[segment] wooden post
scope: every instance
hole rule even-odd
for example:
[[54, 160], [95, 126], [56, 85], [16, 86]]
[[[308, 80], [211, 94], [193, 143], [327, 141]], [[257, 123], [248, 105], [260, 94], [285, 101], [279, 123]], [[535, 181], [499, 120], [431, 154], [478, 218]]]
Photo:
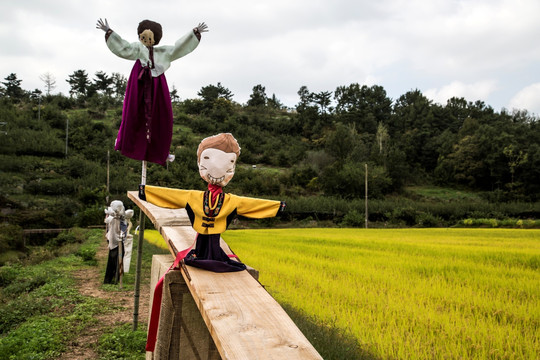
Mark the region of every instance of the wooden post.
[[70, 117], [66, 118], [66, 128], [65, 145], [65, 155], [67, 158], [68, 150], [68, 145], [69, 127], [69, 118]]
[[154, 359], [213, 360], [221, 360], [220, 355], [193, 298], [190, 293], [189, 288], [179, 270], [167, 271], [173, 263], [174, 258], [170, 255], [154, 255], [152, 261], [151, 287], [153, 290], [158, 280], [164, 275], [160, 317], [156, 346], [154, 353], [147, 353], [147, 359]]
[[124, 248], [123, 244], [124, 244], [123, 240], [119, 242], [118, 247], [118, 253], [117, 274], [116, 272], [117, 281], [119, 285], [119, 289], [123, 289], [123, 264]]
[[108, 206], [109, 202], [110, 186], [110, 180], [109, 182], [110, 176], [110, 152], [111, 151], [107, 150], [107, 175], [106, 192], [107, 192], [106, 199], [106, 203]]
[[365, 164], [365, 227], [367, 230], [368, 226], [368, 167], [366, 162]]
[[[142, 252], [144, 236], [145, 222], [145, 217], [144, 212], [140, 209], [139, 226], [139, 234], [137, 250], [137, 260], [135, 281], [134, 298], [133, 326], [133, 331], [137, 330], [138, 324], [139, 305], [140, 297], [140, 282], [142, 262]], [[144, 185], [146, 184], [146, 180], [147, 162], [142, 160], [142, 165], [141, 184]]]

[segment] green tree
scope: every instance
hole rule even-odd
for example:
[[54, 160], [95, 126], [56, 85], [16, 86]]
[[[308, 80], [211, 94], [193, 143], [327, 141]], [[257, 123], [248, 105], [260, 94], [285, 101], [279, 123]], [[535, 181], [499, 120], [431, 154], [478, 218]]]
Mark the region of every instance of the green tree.
[[342, 162], [346, 160], [352, 152], [358, 142], [358, 135], [354, 125], [355, 124], [347, 125], [341, 123], [337, 123], [335, 131], [331, 132], [327, 135], [325, 139], [325, 146], [327, 153], [331, 155], [338, 160]]
[[113, 91], [112, 87], [114, 82], [113, 78], [108, 76], [105, 72], [101, 71], [99, 71], [95, 73], [95, 77], [93, 80], [93, 84], [96, 91], [108, 97], [112, 95]]
[[514, 179], [516, 168], [521, 166], [527, 162], [528, 158], [528, 154], [523, 152], [523, 150], [516, 151], [514, 145], [511, 144], [503, 148], [503, 153], [508, 159], [508, 165], [511, 176], [510, 190], [514, 190]]
[[172, 89], [170, 93], [171, 102], [173, 103], [177, 103], [180, 99], [179, 94], [178, 96], [178, 91], [174, 85], [173, 85]]
[[441, 133], [444, 126], [440, 124], [445, 122], [436, 116], [441, 113], [435, 105], [418, 90], [408, 92], [397, 99], [394, 105], [394, 110], [393, 121], [389, 123], [389, 131], [391, 135], [398, 138], [402, 149], [405, 153], [408, 165], [413, 169], [432, 172], [437, 165], [438, 156], [436, 138]]
[[332, 97], [332, 92], [328, 91], [323, 91], [316, 94], [314, 94], [314, 101], [319, 107], [321, 114], [326, 114], [328, 110], [330, 110], [331, 99]]
[[272, 94], [272, 97], [267, 99], [267, 103], [270, 108], [277, 109], [279, 110], [284, 108], [284, 106], [282, 102], [277, 98], [275, 94]]
[[297, 93], [299, 95], [300, 101], [296, 106], [296, 110], [298, 114], [298, 119], [299, 123], [302, 128], [302, 134], [305, 138], [310, 139], [316, 142], [323, 137], [322, 133], [326, 126], [327, 119], [323, 118], [319, 112], [318, 106], [315, 102], [315, 94], [310, 92], [307, 86], [302, 86]]
[[251, 107], [262, 107], [266, 106], [267, 102], [267, 97], [265, 91], [265, 87], [259, 84], [255, 86], [254, 86], [249, 100], [247, 101], [247, 105]]
[[75, 70], [69, 77], [66, 81], [67, 81], [70, 86], [70, 96], [78, 98], [83, 98], [89, 95], [90, 91], [91, 83], [85, 70]]
[[25, 91], [21, 87], [22, 80], [18, 79], [16, 73], [11, 73], [5, 78], [5, 82], [2, 82], [3, 88], [4, 86], [3, 92], [5, 96], [11, 99], [16, 102], [21, 101], [25, 95]]
[[386, 92], [383, 87], [376, 85], [369, 87], [365, 85], [361, 86], [357, 83], [347, 86], [338, 86], [333, 94], [336, 101], [336, 107], [335, 111], [338, 116], [338, 121], [346, 123], [355, 123], [358, 131], [373, 134], [377, 133], [376, 132], [378, 122], [388, 123], [391, 116], [391, 109], [392, 102], [387, 96]]
[[196, 94], [201, 97], [203, 101], [203, 105], [205, 109], [211, 109], [218, 98], [222, 98], [231, 101], [234, 94], [228, 89], [222, 86], [220, 82], [218, 82], [217, 85], [208, 85], [201, 88], [201, 90]]
[[115, 72], [111, 75], [112, 81], [112, 86], [114, 95], [117, 100], [123, 99], [124, 96], [126, 91], [127, 82], [127, 78], [122, 74]]

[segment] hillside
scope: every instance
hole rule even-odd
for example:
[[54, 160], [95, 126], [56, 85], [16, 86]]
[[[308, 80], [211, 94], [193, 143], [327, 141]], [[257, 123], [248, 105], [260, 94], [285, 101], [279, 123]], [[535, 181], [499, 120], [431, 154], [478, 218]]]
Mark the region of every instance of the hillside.
[[[296, 226], [365, 226], [365, 178], [368, 182], [369, 222], [372, 226], [452, 226], [467, 218], [533, 220], [539, 218], [540, 176], [540, 128], [538, 120], [525, 112], [497, 113], [484, 103], [453, 99], [445, 106], [431, 103], [418, 91], [412, 91], [392, 102], [381, 87], [351, 85], [335, 91], [335, 107], [322, 102], [320, 94], [310, 93], [304, 86], [299, 93], [300, 101], [295, 109], [284, 109], [275, 98], [267, 98], [263, 87], [256, 87], [248, 105], [235, 104], [229, 93], [220, 84], [203, 87], [200, 98], [174, 102], [174, 125], [171, 151], [177, 159], [166, 167], [150, 163], [148, 170], [148, 183], [171, 187], [203, 189], [196, 165], [196, 149], [201, 139], [219, 132], [231, 132], [238, 140], [242, 149], [235, 177], [226, 190], [237, 194], [287, 200], [287, 214], [279, 221], [250, 223], [249, 226], [292, 224]], [[0, 146], [0, 200], [2, 232], [0, 250], [24, 251], [23, 229], [101, 225], [107, 199], [119, 199], [131, 207], [125, 191], [135, 189], [140, 181], [141, 164], [114, 151], [113, 146], [121, 118], [121, 99], [96, 93], [91, 97], [68, 98], [61, 95], [48, 95], [38, 102], [35, 98], [0, 97], [0, 121], [3, 125]], [[47, 240], [29, 238], [28, 242]], [[246, 226], [242, 218], [239, 226]]]

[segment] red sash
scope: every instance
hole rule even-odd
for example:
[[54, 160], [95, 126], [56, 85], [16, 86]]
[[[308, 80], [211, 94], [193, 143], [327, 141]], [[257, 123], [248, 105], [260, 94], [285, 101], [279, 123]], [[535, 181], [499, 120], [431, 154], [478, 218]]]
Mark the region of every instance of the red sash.
[[195, 243], [195, 241], [191, 246], [186, 249], [182, 251], [177, 253], [176, 257], [174, 262], [164, 275], [160, 278], [155, 288], [152, 303], [152, 307], [150, 316], [146, 347], [146, 351], [154, 352], [155, 347], [157, 338], [157, 333], [159, 322], [163, 289], [163, 281], [165, 276], [170, 270], [175, 269], [179, 269], [180, 262], [182, 261], [193, 247]]

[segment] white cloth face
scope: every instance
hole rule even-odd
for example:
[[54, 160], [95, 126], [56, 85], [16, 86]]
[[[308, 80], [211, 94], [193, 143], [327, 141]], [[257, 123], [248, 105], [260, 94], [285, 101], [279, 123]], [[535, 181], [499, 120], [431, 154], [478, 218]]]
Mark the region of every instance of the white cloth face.
[[221, 150], [209, 148], [202, 151], [198, 164], [200, 176], [207, 182], [211, 184], [223, 187], [227, 185], [234, 175], [237, 157], [235, 153], [227, 153]]

